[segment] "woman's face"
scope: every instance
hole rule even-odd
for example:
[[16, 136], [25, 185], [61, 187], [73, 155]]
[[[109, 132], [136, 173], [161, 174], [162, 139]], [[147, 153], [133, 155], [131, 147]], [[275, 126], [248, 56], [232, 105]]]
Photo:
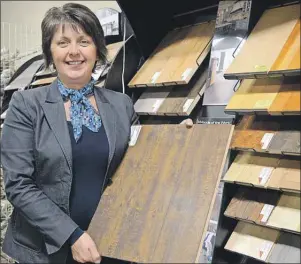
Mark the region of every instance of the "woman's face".
[[81, 28], [78, 28], [78, 32], [74, 30], [70, 24], [65, 24], [64, 31], [62, 25], [58, 27], [58, 28], [53, 37], [51, 44], [51, 52], [54, 63], [59, 76], [63, 83], [71, 88], [76, 88], [76, 86], [82, 86], [90, 81], [93, 68], [97, 59], [97, 50], [95, 45], [91, 37], [86, 34]]

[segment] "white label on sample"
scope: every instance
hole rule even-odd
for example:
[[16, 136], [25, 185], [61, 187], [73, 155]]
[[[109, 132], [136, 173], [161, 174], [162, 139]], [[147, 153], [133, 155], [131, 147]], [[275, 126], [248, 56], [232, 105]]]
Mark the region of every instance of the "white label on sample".
[[151, 79], [151, 83], [155, 83], [159, 76], [160, 76], [161, 72], [155, 72]]
[[274, 206], [273, 205], [265, 204], [262, 209], [260, 213], [260, 215], [262, 215], [263, 216], [261, 220], [261, 222], [266, 223], [271, 213], [274, 208]]
[[184, 105], [183, 106], [183, 112], [186, 112], [189, 108], [193, 102], [195, 100], [193, 99], [187, 99]]
[[273, 170], [273, 168], [269, 167], [265, 167], [261, 169], [259, 176], [259, 184], [264, 185], [266, 184], [270, 177]]
[[136, 143], [140, 133], [142, 126], [140, 125], [134, 125], [136, 126], [131, 126], [131, 136], [129, 144], [129, 146], [134, 146]]
[[274, 133], [265, 133], [261, 141], [261, 145], [262, 147], [260, 148], [264, 149], [268, 149], [267, 148], [269, 145], [274, 135]]
[[152, 112], [157, 112], [157, 111], [163, 102], [164, 100], [162, 97], [161, 99], [157, 99], [153, 105], [152, 106]]
[[268, 108], [271, 104], [271, 100], [260, 100], [256, 101], [256, 102], [254, 106], [254, 108], [265, 109], [263, 108]]
[[259, 248], [259, 253], [260, 259], [264, 261], [266, 260], [268, 255], [271, 250], [274, 243], [271, 241], [264, 241]]
[[188, 68], [182, 73], [181, 78], [182, 80], [186, 80], [187, 76], [188, 77], [192, 70], [192, 68]]

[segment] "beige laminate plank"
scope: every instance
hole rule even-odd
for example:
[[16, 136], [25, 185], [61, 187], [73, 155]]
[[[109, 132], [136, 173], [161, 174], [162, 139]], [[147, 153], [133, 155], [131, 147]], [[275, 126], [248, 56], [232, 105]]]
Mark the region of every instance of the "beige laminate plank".
[[248, 223], [242, 222], [238, 222], [236, 227], [226, 244], [225, 249], [239, 253], [248, 256], [252, 257], [259, 260], [266, 261], [269, 254], [280, 233], [278, 230], [274, 230], [269, 228], [258, 226]]
[[284, 229], [300, 233], [300, 194], [295, 194], [285, 193], [283, 194], [282, 194], [279, 201], [277, 205], [272, 212], [268, 220], [267, 225], [268, 226], [276, 228]]
[[249, 36], [246, 42], [239, 53], [225, 72], [225, 78], [230, 75], [235, 76], [247, 74], [267, 74], [270, 70], [280, 54], [289, 37], [295, 26], [300, 18], [300, 4], [292, 5], [276, 8], [266, 10], [261, 17]]

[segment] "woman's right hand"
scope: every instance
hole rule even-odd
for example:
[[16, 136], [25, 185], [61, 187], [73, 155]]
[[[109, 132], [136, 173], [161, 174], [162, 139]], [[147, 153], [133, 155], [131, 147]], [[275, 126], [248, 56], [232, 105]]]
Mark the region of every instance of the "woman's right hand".
[[97, 249], [97, 248], [94, 242], [90, 236], [85, 232], [84, 232], [71, 247], [72, 255], [74, 260], [81, 263], [85, 263], [89, 262], [96, 263], [100, 263], [101, 261], [101, 256]]

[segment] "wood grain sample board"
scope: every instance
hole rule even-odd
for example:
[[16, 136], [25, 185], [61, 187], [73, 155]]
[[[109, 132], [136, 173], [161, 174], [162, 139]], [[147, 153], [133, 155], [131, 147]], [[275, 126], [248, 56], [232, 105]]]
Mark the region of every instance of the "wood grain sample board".
[[32, 85], [30, 86], [34, 86], [47, 85], [53, 82], [57, 77], [47, 77], [49, 78], [44, 78], [36, 80], [30, 84]]
[[159, 89], [147, 88], [146, 90], [140, 97], [136, 102], [134, 106], [136, 112], [140, 115], [169, 115], [173, 116], [177, 115], [182, 116], [188, 116], [192, 111], [199, 101], [205, 90], [206, 86], [206, 81], [208, 73], [207, 67], [199, 71], [195, 74], [189, 84], [185, 85], [173, 86], [168, 87], [163, 87]]
[[231, 98], [224, 111], [231, 114], [238, 113], [260, 113], [274, 115], [300, 115], [301, 113], [300, 99], [301, 95], [300, 82], [299, 77], [282, 77], [278, 78], [256, 79], [246, 79], [241, 82], [239, 88]]
[[188, 26], [181, 28], [177, 28], [169, 32], [131, 80], [128, 84], [129, 87], [137, 87], [173, 85], [187, 84], [203, 61], [209, 53], [214, 32], [215, 24], [215, 20], [199, 24]]
[[122, 41], [114, 43], [113, 43], [106, 46], [107, 48], [107, 60], [110, 62], [112, 62], [121, 48], [122, 48], [124, 42]]
[[241, 50], [225, 72], [224, 77], [228, 79], [255, 78], [259, 76], [267, 76], [272, 75], [276, 76], [283, 75], [300, 75], [300, 29], [300, 4], [299, 4], [269, 9], [265, 11], [252, 31]]
[[43, 63], [43, 60], [38, 60], [36, 61], [35, 61], [31, 64], [15, 79], [7, 86], [4, 89], [5, 91], [10, 90], [25, 90], [25, 88], [29, 85], [38, 69], [40, 68]]
[[273, 210], [267, 222], [267, 226], [273, 227], [274, 228], [278, 228], [291, 231], [296, 232], [300, 234], [300, 194], [293, 194], [285, 193], [281, 195], [280, 199], [277, 204], [277, 205]]
[[280, 193], [273, 191], [261, 189], [256, 189], [245, 187], [240, 187], [235, 195], [231, 200], [224, 213], [227, 216], [233, 218], [251, 222], [261, 225], [265, 225], [266, 224], [271, 212], [276, 205], [280, 197]]
[[113, 184], [106, 188], [89, 227], [88, 232], [96, 243], [97, 247], [104, 256], [141, 263], [191, 263], [196, 261], [204, 240], [215, 195], [217, 190], [232, 132], [232, 125], [194, 125], [190, 130], [182, 125], [146, 125], [141, 128], [136, 144], [128, 149], [122, 162], [113, 178]]
[[231, 144], [232, 149], [247, 150], [259, 152], [266, 152], [274, 154], [300, 155], [300, 121], [298, 116], [282, 116], [272, 118], [269, 116], [244, 116], [235, 127]]
[[263, 188], [300, 193], [300, 157], [290, 156], [284, 156], [269, 154], [249, 152], [240, 152], [236, 157], [222, 180], [225, 182], [229, 182], [242, 185], [248, 185]]
[[281, 232], [281, 233], [277, 241], [274, 245], [269, 255], [267, 263], [300, 263], [300, 255], [301, 239], [300, 235], [297, 235], [286, 232]]
[[262, 261], [266, 261], [276, 241], [280, 234], [280, 231], [247, 223], [245, 222], [239, 221], [233, 232], [230, 237], [225, 246], [225, 249], [245, 255]]

